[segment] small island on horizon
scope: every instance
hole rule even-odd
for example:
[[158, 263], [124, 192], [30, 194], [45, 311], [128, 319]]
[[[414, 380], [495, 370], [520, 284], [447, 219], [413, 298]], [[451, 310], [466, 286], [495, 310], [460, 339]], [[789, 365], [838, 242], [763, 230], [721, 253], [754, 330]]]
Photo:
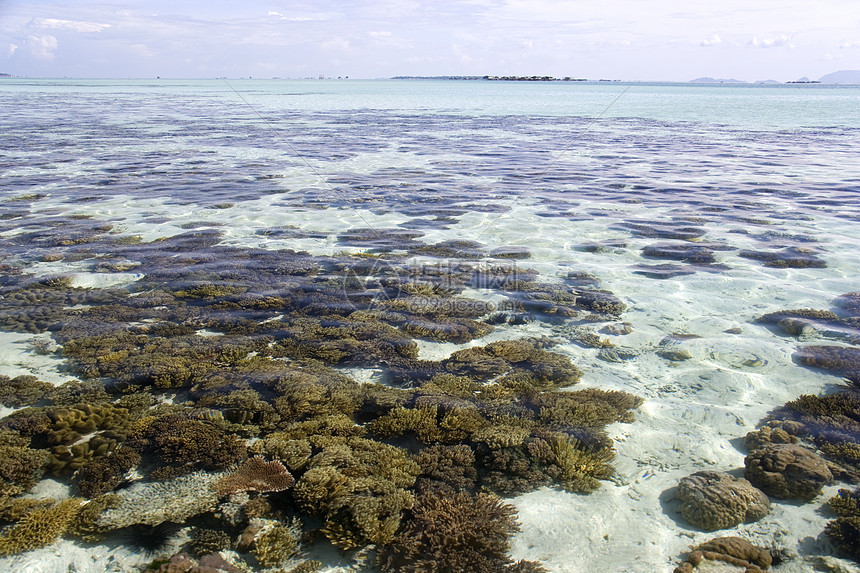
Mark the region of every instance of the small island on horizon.
[[[733, 79], [715, 78], [705, 76], [693, 79], [686, 82], [665, 82], [669, 83], [724, 84], [741, 84], [762, 85], [785, 84], [842, 84], [855, 85], [860, 84], [860, 70], [842, 70], [825, 75], [817, 80], [812, 80], [804, 76], [796, 80], [780, 81], [771, 79], [765, 80], [749, 81]], [[478, 75], [450, 75], [428, 76], [401, 75], [392, 77], [391, 79], [400, 80], [460, 80], [483, 81], [509, 81], [552, 82], [556, 81], [569, 82], [584, 82], [588, 81], [609, 82], [618, 82], [626, 80], [612, 79], [591, 79], [567, 76], [562, 78], [550, 76], [514, 76]], [[643, 83], [662, 82], [659, 80], [647, 80]]]

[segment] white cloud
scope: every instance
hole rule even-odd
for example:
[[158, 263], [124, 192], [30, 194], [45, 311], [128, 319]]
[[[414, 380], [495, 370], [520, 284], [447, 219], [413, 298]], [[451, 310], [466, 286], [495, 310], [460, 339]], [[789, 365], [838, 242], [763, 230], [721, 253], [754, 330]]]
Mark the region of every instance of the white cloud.
[[288, 16], [282, 13], [275, 11], [269, 11], [267, 15], [270, 16], [277, 16], [279, 20], [288, 21], [298, 22], [311, 21], [319, 19], [325, 19], [325, 17], [321, 15], [321, 16], [316, 18], [303, 16]]
[[700, 42], [700, 46], [708, 47], [718, 45], [722, 43], [722, 38], [716, 34], [712, 34], [704, 40]]
[[389, 31], [369, 31], [368, 34], [372, 37], [391, 37], [392, 35], [393, 34]]
[[350, 43], [347, 39], [341, 38], [333, 38], [327, 41], [320, 44], [320, 47], [325, 50], [338, 51], [345, 51], [350, 49]]
[[54, 51], [57, 49], [58, 45], [57, 39], [53, 36], [49, 35], [32, 35], [27, 37], [27, 45], [29, 48], [31, 53], [35, 58], [43, 60], [52, 61], [54, 58]]
[[754, 37], [751, 44], [756, 47], [767, 48], [788, 45], [791, 47], [789, 44], [790, 37], [784, 34], [774, 36], [760, 40], [759, 41], [758, 37]]
[[10, 43], [8, 47], [7, 56], [8, 57], [12, 57], [16, 51], [18, 47], [15, 43]]
[[85, 33], [99, 32], [104, 29], [112, 26], [109, 24], [104, 24], [93, 22], [46, 18], [36, 18], [32, 23], [39, 28], [69, 30], [76, 32]]
[[838, 47], [841, 49], [847, 49], [860, 47], [860, 41], [855, 42], [851, 41], [853, 42], [845, 42], [841, 43]]
[[129, 46], [129, 50], [134, 54], [138, 56], [147, 57], [152, 57], [156, 55], [156, 54], [150, 47], [145, 44], [141, 43], [136, 43]]

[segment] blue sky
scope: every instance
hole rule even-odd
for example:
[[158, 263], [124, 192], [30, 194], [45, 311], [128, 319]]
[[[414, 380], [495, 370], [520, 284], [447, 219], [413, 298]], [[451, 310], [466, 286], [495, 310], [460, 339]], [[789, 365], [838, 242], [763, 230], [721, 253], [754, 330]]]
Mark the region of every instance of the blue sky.
[[856, 0], [639, 0], [343, 0], [268, 1], [170, 0], [0, 0], [0, 72], [37, 77], [317, 77], [377, 78], [398, 75], [546, 75], [601, 79], [686, 81], [701, 76], [747, 80], [816, 78], [839, 69], [860, 69], [860, 3]]

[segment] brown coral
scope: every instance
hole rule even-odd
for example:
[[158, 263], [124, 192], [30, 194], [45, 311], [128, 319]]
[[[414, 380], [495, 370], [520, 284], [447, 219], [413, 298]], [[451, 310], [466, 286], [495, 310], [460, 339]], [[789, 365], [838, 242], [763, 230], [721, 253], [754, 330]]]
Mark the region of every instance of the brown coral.
[[754, 485], [769, 495], [780, 498], [811, 500], [821, 492], [823, 486], [832, 481], [833, 476], [826, 462], [818, 455], [800, 446], [792, 444], [772, 444], [752, 452], [745, 458], [745, 477]]
[[510, 538], [519, 528], [515, 508], [490, 495], [459, 493], [450, 496], [426, 495], [419, 498], [413, 511], [413, 515], [391, 542], [380, 549], [378, 556], [378, 565], [384, 573], [447, 573], [457, 571], [467, 571], [475, 573], [497, 573], [512, 563], [508, 555], [510, 547]]
[[758, 547], [739, 537], [719, 537], [710, 540], [696, 547], [690, 554], [685, 562], [675, 569], [673, 573], [692, 573], [704, 561], [721, 561], [737, 567], [745, 567], [745, 573], [760, 573], [769, 568], [774, 559], [768, 550]]
[[215, 486], [217, 492], [220, 497], [243, 491], [253, 491], [264, 493], [282, 491], [292, 487], [295, 481], [284, 465], [277, 460], [266, 462], [258, 455], [247, 460], [234, 472], [220, 479]]
[[724, 472], [700, 471], [681, 479], [675, 496], [682, 501], [681, 512], [683, 516], [689, 523], [706, 531], [729, 528], [744, 522], [755, 521], [765, 516], [769, 511], [769, 501], [766, 495], [745, 479], [738, 479]]

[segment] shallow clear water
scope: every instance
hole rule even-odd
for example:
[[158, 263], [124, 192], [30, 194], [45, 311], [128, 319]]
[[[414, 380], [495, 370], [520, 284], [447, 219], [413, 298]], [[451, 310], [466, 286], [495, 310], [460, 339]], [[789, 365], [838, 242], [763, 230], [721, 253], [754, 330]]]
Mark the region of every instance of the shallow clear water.
[[[535, 492], [516, 499], [524, 529], [513, 545], [515, 558], [541, 559], [552, 571], [595, 571], [609, 554], [623, 571], [655, 571], [670, 567], [690, 543], [709, 537], [673, 521], [655, 496], [698, 467], [725, 470], [742, 468], [744, 454], [735, 444], [770, 410], [799, 395], [829, 389], [839, 378], [792, 363], [798, 341], [755, 322], [757, 316], [783, 309], [829, 309], [838, 295], [856, 290], [860, 268], [860, 88], [820, 86], [731, 86], [423, 81], [137, 81], [3, 80], [0, 84], [0, 234], [4, 272], [39, 277], [72, 272], [76, 286], [134, 285], [142, 274], [100, 271], [97, 257], [45, 261], [45, 254], [63, 249], [50, 229], [55, 222], [85, 215], [81, 228], [64, 231], [86, 237], [98, 223], [113, 224], [110, 233], [150, 241], [202, 229], [218, 231], [217, 244], [244, 249], [295, 249], [322, 256], [380, 248], [408, 254], [408, 261], [452, 266], [458, 261], [412, 249], [451, 240], [476, 241], [476, 260], [499, 264], [493, 249], [519, 247], [531, 255], [512, 264], [537, 271], [544, 282], [564, 284], [570, 272], [587, 272], [628, 306], [618, 320], [631, 323], [631, 334], [607, 336], [617, 345], [613, 353], [583, 345], [576, 335], [593, 326], [585, 319], [546, 317], [521, 326], [503, 325], [486, 337], [466, 343], [419, 341], [420, 358], [441, 359], [459, 348], [507, 338], [548, 335], [584, 372], [581, 385], [626, 391], [646, 398], [633, 424], [613, 424], [617, 475], [592, 495]], [[34, 373], [49, 381], [65, 379], [58, 360], [37, 359], [24, 334], [9, 334], [0, 374]], [[769, 539], [792, 508], [780, 506], [767, 520], [744, 531]], [[819, 534], [826, 520], [823, 516], [803, 530], [785, 532], [786, 546]], [[375, 228], [384, 237], [375, 244], [349, 239], [346, 230]], [[817, 264], [765, 265], [786, 257]], [[684, 349], [684, 359], [666, 359], [666, 349]], [[469, 296], [493, 300], [493, 294], [476, 287]], [[394, 230], [415, 232], [409, 240], [396, 237]], [[547, 502], [559, 517], [546, 522]], [[379, 370], [353, 373], [376, 380]], [[820, 540], [818, 552], [832, 551]], [[634, 524], [620, 533], [618, 523]]]

